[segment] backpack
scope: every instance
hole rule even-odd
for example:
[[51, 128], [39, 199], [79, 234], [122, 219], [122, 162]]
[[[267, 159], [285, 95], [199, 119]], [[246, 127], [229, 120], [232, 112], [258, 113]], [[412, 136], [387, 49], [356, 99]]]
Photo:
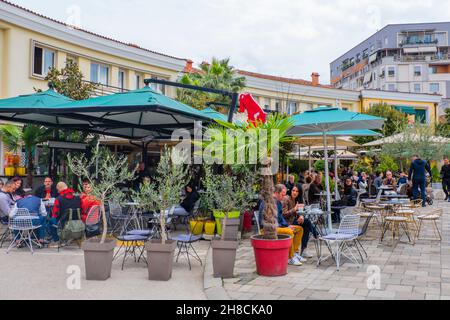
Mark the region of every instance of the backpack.
[[65, 242], [72, 240], [79, 240], [84, 238], [85, 234], [85, 226], [81, 219], [80, 214], [80, 209], [76, 209], [76, 212], [78, 220], [73, 220], [74, 209], [67, 209], [65, 215], [66, 213], [67, 220], [62, 227], [58, 229], [58, 235], [61, 240]]

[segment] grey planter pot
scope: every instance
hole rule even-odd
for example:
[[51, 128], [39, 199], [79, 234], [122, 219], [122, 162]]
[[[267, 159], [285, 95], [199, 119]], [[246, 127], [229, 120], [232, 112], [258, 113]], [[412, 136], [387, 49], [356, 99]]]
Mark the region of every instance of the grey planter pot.
[[111, 277], [111, 273], [114, 250], [116, 246], [116, 240], [106, 240], [105, 244], [100, 244], [100, 240], [96, 239], [91, 239], [86, 241], [82, 244], [82, 248], [84, 252], [85, 265], [86, 271], [86, 279], [93, 281], [104, 281]]
[[152, 240], [146, 243], [148, 267], [149, 280], [160, 281], [167, 281], [171, 279], [172, 275], [173, 264], [174, 256], [174, 252], [177, 245], [176, 241], [169, 240], [164, 244], [161, 243], [161, 240]]
[[211, 244], [213, 251], [213, 267], [214, 277], [219, 278], [233, 278], [234, 274], [234, 268], [236, 257], [236, 251], [239, 245], [238, 241], [232, 241], [212, 240]]
[[[238, 237], [239, 230], [240, 224], [241, 219], [235, 218], [237, 219], [229, 219], [227, 220], [227, 224], [225, 230], [225, 239], [223, 240], [230, 241], [237, 241]], [[223, 219], [220, 220], [221, 224], [222, 230], [224, 230], [223, 223]]]

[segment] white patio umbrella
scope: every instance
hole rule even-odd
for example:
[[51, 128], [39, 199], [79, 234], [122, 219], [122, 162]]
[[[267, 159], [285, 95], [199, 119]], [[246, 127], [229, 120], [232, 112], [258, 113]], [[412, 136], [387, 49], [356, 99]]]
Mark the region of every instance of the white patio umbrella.
[[[331, 212], [331, 198], [329, 178], [328, 157], [328, 141], [327, 137], [329, 132], [337, 131], [375, 129], [381, 129], [384, 123], [385, 119], [368, 115], [347, 111], [337, 108], [323, 106], [313, 110], [307, 111], [301, 114], [296, 115], [292, 117], [294, 125], [289, 131], [288, 133], [292, 135], [311, 134], [322, 133], [324, 143], [325, 159], [325, 181], [327, 197], [327, 211]], [[332, 225], [331, 215], [328, 215], [328, 226], [331, 230]]]

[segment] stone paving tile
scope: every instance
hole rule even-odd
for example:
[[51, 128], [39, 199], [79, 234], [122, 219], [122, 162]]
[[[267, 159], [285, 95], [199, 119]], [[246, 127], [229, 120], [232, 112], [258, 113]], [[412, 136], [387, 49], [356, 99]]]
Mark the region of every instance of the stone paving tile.
[[[400, 242], [394, 247], [379, 243], [379, 230], [375, 225], [370, 225], [367, 237], [362, 242], [370, 258], [360, 268], [345, 261], [338, 272], [332, 260], [326, 261], [317, 268], [315, 258], [310, 259], [300, 267], [288, 267], [288, 276], [276, 278], [264, 278], [256, 275], [253, 250], [248, 240], [243, 240], [242, 244], [238, 251], [235, 272], [239, 279], [225, 280], [225, 288], [233, 299], [262, 299], [266, 298], [275, 299], [340, 299], [350, 300], [363, 299], [377, 300], [388, 299], [425, 299], [436, 300], [441, 299], [450, 300], [450, 204], [442, 201], [435, 201], [434, 207], [444, 207], [444, 214], [441, 219], [440, 226], [444, 238], [442, 242], [420, 240], [414, 245]], [[379, 290], [367, 290], [368, 277], [372, 274], [367, 272], [369, 266], [375, 266], [381, 269]], [[425, 227], [423, 235], [432, 237], [432, 229]], [[314, 246], [310, 245], [309, 253], [314, 253]]]

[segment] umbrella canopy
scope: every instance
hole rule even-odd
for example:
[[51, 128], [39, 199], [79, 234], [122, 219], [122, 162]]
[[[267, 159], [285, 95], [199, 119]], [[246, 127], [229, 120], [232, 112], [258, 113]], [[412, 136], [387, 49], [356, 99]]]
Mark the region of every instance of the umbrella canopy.
[[[299, 139], [298, 144], [302, 146], [312, 146], [310, 147], [319, 146], [323, 146], [323, 139], [319, 137], [303, 137]], [[336, 141], [334, 141], [334, 137], [329, 137], [327, 143], [331, 145], [335, 142], [336, 142], [336, 147], [357, 147], [361, 146], [357, 143], [350, 140], [348, 140], [340, 138], [336, 138]]]
[[[327, 136], [347, 137], [347, 136], [351, 137], [362, 136], [382, 136], [382, 134], [372, 130], [364, 129], [366, 130], [353, 130], [335, 131], [331, 131], [327, 132]], [[323, 134], [323, 132], [317, 132], [315, 133], [309, 133], [297, 135], [294, 136], [305, 137], [321, 137]]]
[[290, 135], [324, 132], [350, 130], [377, 129], [381, 129], [384, 123], [384, 119], [368, 115], [347, 111], [337, 108], [323, 106], [294, 116], [292, 118], [294, 124], [289, 133]]
[[[354, 130], [377, 129], [381, 129], [385, 120], [382, 118], [372, 116], [343, 110], [338, 108], [322, 106], [316, 109], [307, 111], [301, 114], [296, 115], [292, 117], [294, 125], [288, 132], [288, 134], [295, 135], [297, 134], [322, 133], [325, 155], [325, 163], [328, 163], [328, 144], [327, 133], [333, 131]], [[332, 228], [331, 213], [331, 198], [329, 176], [329, 168], [327, 164], [325, 167], [325, 179], [327, 198], [328, 226], [330, 230]]]
[[[415, 134], [409, 135], [405, 135], [404, 133], [400, 133], [395, 135], [364, 144], [365, 147], [379, 146], [385, 144], [390, 144], [398, 142], [407, 140], [408, 141], [416, 142], [420, 141], [421, 137], [419, 135]], [[448, 138], [441, 137], [437, 136], [432, 136], [427, 138], [427, 141], [431, 143], [435, 143], [450, 144], [450, 139]]]
[[211, 108], [207, 108], [201, 111], [201, 112], [208, 117], [213, 119], [227, 122], [229, 117]]
[[[25, 123], [33, 123], [51, 127], [60, 127], [70, 129], [81, 130], [129, 139], [141, 139], [151, 136], [159, 138], [169, 138], [173, 131], [178, 128], [193, 129], [195, 121], [205, 121], [210, 122], [214, 120], [200, 111], [158, 93], [147, 86], [142, 89], [79, 101], [73, 101], [50, 90], [43, 95], [39, 94], [0, 100], [0, 119], [10, 121]], [[56, 97], [61, 98], [58, 104], [52, 99]]]

